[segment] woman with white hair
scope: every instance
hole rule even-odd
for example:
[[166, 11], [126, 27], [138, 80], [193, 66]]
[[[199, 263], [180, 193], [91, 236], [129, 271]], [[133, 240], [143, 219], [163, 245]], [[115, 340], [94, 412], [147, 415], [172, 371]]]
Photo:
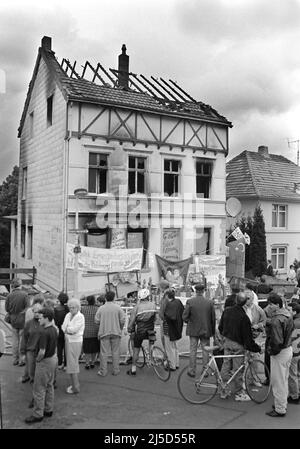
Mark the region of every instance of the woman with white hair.
[[74, 394], [79, 393], [80, 389], [78, 374], [80, 372], [79, 365], [79, 359], [81, 352], [85, 322], [84, 315], [80, 311], [80, 299], [72, 298], [67, 303], [69, 310], [61, 327], [65, 335], [65, 350], [67, 362], [67, 372], [70, 376], [71, 380], [71, 384], [66, 391], [69, 394]]

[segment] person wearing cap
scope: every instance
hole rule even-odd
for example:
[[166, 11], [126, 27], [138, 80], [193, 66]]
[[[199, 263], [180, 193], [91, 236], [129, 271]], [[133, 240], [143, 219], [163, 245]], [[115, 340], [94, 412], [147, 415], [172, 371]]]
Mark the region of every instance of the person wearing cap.
[[292, 333], [292, 344], [293, 354], [289, 371], [289, 375], [288, 384], [289, 395], [287, 399], [288, 403], [296, 404], [300, 404], [300, 300], [298, 299], [291, 303], [293, 314], [294, 329]]
[[25, 316], [26, 310], [30, 305], [29, 298], [27, 294], [22, 288], [22, 282], [20, 278], [15, 278], [12, 283], [12, 292], [7, 296], [5, 304], [5, 308], [6, 312], [10, 314], [10, 320], [12, 328], [12, 345], [13, 365], [25, 366], [25, 356], [21, 354], [21, 342], [24, 330], [25, 322]]
[[141, 289], [138, 293], [138, 298], [139, 302], [134, 308], [131, 313], [128, 324], [128, 333], [134, 333], [133, 342], [134, 347], [133, 350], [132, 364], [131, 369], [127, 371], [127, 374], [134, 376], [136, 375], [136, 363], [139, 354], [140, 348], [144, 339], [148, 339], [148, 331], [154, 331], [154, 325], [155, 321], [156, 309], [155, 304], [151, 301], [150, 297], [150, 293], [148, 289]]
[[284, 308], [282, 298], [277, 294], [273, 293], [268, 296], [269, 305], [273, 313], [269, 326], [267, 328], [267, 345], [266, 350], [270, 353], [271, 369], [271, 375], [270, 379], [274, 398], [274, 408], [265, 414], [271, 417], [283, 417], [286, 415], [288, 391], [288, 385], [289, 369], [291, 362], [293, 353], [292, 346], [292, 334], [294, 327], [293, 319], [289, 311]]
[[205, 298], [204, 295], [205, 288], [204, 284], [199, 283], [194, 286], [197, 295], [187, 300], [183, 315], [183, 321], [187, 323], [186, 334], [190, 340], [190, 351], [188, 375], [191, 377], [195, 377], [196, 371], [196, 360], [197, 350], [199, 339], [201, 345], [203, 357], [203, 367], [209, 362], [209, 356], [204, 346], [209, 346], [209, 339], [215, 335], [215, 329], [216, 321], [214, 305], [213, 301]]

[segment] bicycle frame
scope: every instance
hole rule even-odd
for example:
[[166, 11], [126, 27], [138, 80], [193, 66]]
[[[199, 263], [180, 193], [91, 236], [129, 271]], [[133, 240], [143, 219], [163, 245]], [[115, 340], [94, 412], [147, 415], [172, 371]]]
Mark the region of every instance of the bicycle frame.
[[[215, 369], [217, 375], [218, 383], [224, 389], [228, 386], [237, 375], [237, 374], [245, 368], [247, 364], [244, 353], [239, 355], [210, 355], [210, 359], [208, 363], [201, 374], [199, 381], [202, 381], [209, 368], [212, 368], [212, 365], [214, 365], [214, 371]], [[233, 358], [241, 358], [241, 357], [245, 358], [243, 362], [237, 370], [235, 370], [231, 377], [225, 382], [223, 380], [221, 376], [221, 374], [216, 362], [216, 359], [221, 358], [223, 359], [228, 358], [232, 359]]]

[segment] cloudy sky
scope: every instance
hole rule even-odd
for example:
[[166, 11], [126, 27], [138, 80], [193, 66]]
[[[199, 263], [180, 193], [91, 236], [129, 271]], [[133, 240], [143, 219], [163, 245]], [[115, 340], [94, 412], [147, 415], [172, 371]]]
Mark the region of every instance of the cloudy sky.
[[117, 68], [117, 58], [124, 42], [130, 57], [130, 70], [134, 72], [174, 79], [196, 99], [211, 105], [235, 125], [230, 131], [230, 151], [228, 159], [246, 149], [255, 151], [259, 145], [268, 145], [270, 152], [279, 153], [296, 162], [297, 143], [287, 143], [300, 139], [300, 0], [84, 0], [49, 0], [45, 2], [33, 0], [1, 0], [0, 13], [0, 183], [7, 177], [18, 162], [19, 143], [17, 131], [28, 87], [41, 39], [45, 35], [52, 37], [52, 46], [59, 60], [64, 57], [83, 65], [86, 59], [92, 62], [99, 62], [106, 67]]

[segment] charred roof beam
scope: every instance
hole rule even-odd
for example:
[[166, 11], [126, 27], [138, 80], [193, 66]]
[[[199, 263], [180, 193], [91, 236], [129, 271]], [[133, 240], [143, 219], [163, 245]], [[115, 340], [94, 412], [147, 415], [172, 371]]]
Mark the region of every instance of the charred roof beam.
[[166, 88], [166, 87], [161, 84], [157, 79], [152, 76], [151, 75], [151, 79], [157, 83], [169, 96], [171, 99], [172, 100], [177, 101], [175, 102], [179, 102], [181, 101], [177, 99], [179, 98], [176, 98], [174, 94], [167, 89]]
[[173, 81], [174, 80], [169, 79], [170, 82], [181, 92], [189, 99], [189, 101], [191, 100], [192, 102], [197, 103], [197, 101], [183, 90], [178, 84]]

